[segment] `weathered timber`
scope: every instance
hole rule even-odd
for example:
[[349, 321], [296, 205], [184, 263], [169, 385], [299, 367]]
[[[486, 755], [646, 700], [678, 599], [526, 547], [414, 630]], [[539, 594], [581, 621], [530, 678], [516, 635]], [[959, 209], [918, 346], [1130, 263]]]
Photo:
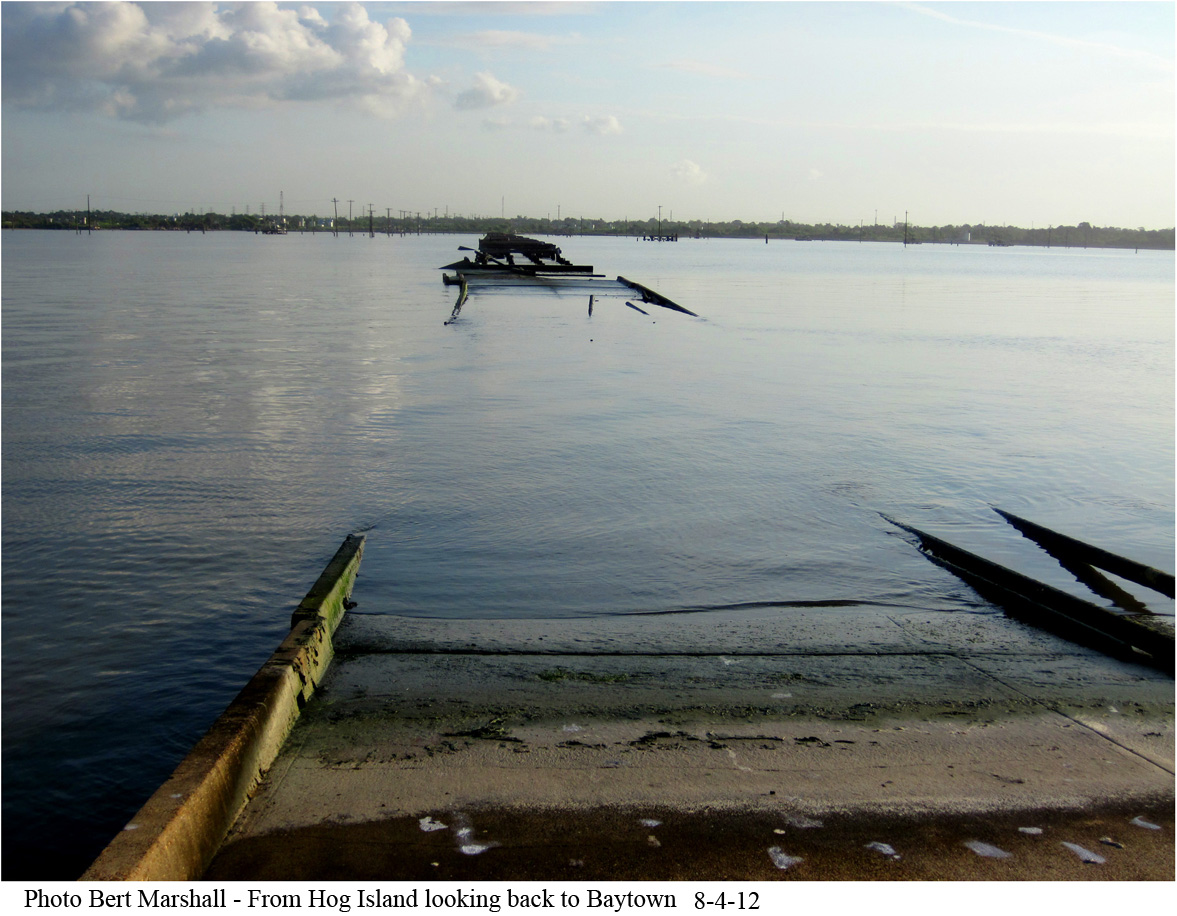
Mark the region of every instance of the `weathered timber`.
[[1171, 675], [1174, 671], [1174, 635], [1152, 627], [1137, 617], [1126, 617], [1035, 580], [964, 550], [925, 532], [884, 516], [889, 523], [918, 537], [925, 554], [934, 562], [958, 576], [984, 597], [1005, 609], [1011, 615], [1070, 640], [1119, 658], [1149, 665]]
[[560, 248], [553, 244], [526, 237], [518, 236], [509, 233], [489, 232], [479, 242], [478, 251], [490, 257], [499, 257], [517, 253], [536, 260], [540, 259], [562, 261]]
[[544, 264], [526, 263], [506, 263], [494, 258], [488, 257], [480, 261], [472, 261], [468, 258], [442, 266], [440, 270], [471, 271], [482, 271], [502, 273], [514, 273], [522, 275], [551, 274], [592, 274], [594, 269], [592, 265], [581, 265], [553, 263]]
[[460, 284], [459, 294], [452, 311], [450, 318], [443, 323], [448, 325], [457, 319], [461, 309], [468, 297], [468, 283], [466, 279], [463, 275], [459, 274], [457, 279]]
[[651, 303], [698, 318], [697, 314], [683, 307], [657, 292], [643, 285], [627, 279], [618, 275], [617, 281], [641, 293], [643, 301]]
[[[474, 252], [474, 261], [467, 258], [441, 268], [462, 271], [482, 271], [516, 273], [526, 275], [575, 273], [592, 275], [593, 267], [588, 265], [576, 265], [564, 258], [560, 249], [554, 244], [506, 233], [491, 232], [481, 239], [477, 249], [459, 245], [459, 251]], [[523, 258], [521, 262], [516, 261], [517, 255]]]
[[994, 510], [1024, 535], [1037, 543], [1061, 561], [1078, 561], [1112, 573], [1120, 577], [1155, 590], [1169, 597], [1174, 597], [1174, 576], [1138, 562], [1125, 558], [1036, 524], [1011, 513], [994, 507]]
[[1118, 585], [1093, 566], [1081, 562], [1056, 557], [1061, 567], [1074, 575], [1076, 579], [1095, 593], [1111, 601], [1121, 608], [1132, 613], [1153, 614], [1146, 604]]

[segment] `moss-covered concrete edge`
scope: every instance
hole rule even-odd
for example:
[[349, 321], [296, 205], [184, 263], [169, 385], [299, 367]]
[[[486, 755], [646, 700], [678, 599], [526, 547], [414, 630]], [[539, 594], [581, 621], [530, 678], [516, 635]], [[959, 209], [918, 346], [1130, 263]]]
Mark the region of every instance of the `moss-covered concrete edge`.
[[349, 535], [294, 613], [290, 633], [171, 775], [83, 874], [81, 880], [191, 880], [201, 876], [265, 771], [271, 765], [303, 707], [323, 677], [333, 657], [332, 637], [344, 614], [362, 556], [364, 535]]

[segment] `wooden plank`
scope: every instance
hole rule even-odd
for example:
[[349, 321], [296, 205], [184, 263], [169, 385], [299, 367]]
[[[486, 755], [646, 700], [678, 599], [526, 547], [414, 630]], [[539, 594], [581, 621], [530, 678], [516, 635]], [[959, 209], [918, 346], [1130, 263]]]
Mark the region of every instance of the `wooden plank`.
[[1123, 557], [1038, 525], [994, 506], [994, 510], [1022, 533], [1060, 560], [1077, 560], [1157, 591], [1170, 597], [1174, 597], [1174, 576], [1151, 567]]
[[1139, 618], [1120, 615], [987, 560], [920, 530], [884, 516], [891, 524], [916, 536], [930, 559], [957, 575], [984, 597], [1018, 618], [1071, 640], [1116, 657], [1149, 665], [1172, 675], [1174, 671], [1174, 637], [1172, 633], [1154, 629]]

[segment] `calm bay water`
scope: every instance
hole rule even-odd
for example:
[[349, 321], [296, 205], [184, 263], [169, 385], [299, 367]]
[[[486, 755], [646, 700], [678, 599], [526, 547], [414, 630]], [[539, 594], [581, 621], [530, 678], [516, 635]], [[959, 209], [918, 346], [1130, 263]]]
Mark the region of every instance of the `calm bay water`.
[[[368, 532], [356, 611], [456, 618], [548, 618], [672, 611], [762, 602], [848, 600], [884, 612], [890, 604], [995, 614], [882, 520], [884, 512], [1085, 597], [1094, 597], [990, 511], [993, 505], [1171, 571], [1174, 545], [1174, 253], [710, 240], [660, 244], [588, 237], [559, 240], [568, 258], [644, 282], [700, 314], [698, 319], [651, 307], [645, 317], [615, 298], [598, 301], [590, 318], [584, 293], [475, 293], [454, 325], [444, 326], [456, 296], [436, 271], [475, 237], [376, 237], [8, 232], [3, 237], [3, 699], [4, 877], [75, 876], [159, 784], [284, 636], [290, 613], [346, 533]], [[1173, 605], [1142, 592], [1157, 612], [1173, 616]]]

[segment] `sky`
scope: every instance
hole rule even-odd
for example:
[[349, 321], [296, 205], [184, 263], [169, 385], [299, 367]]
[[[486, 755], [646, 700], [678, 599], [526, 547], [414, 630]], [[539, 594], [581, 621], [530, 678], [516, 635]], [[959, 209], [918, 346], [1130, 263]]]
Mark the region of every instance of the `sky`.
[[679, 220], [890, 224], [906, 214], [914, 225], [1078, 225], [1157, 229], [1174, 226], [1174, 2], [683, 2], [113, 3], [27, 3], [2, 3], [2, 168], [0, 196], [4, 210], [48, 211], [86, 207], [148, 213], [278, 211], [320, 215], [401, 212], [636, 220], [658, 215]]

